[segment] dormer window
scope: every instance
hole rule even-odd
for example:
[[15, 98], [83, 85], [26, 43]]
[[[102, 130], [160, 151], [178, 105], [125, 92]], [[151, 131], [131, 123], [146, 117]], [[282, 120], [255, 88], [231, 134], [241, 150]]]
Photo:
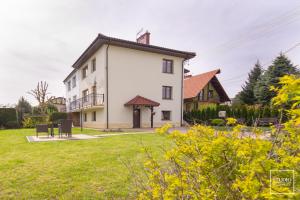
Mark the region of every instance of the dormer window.
[[82, 79], [86, 78], [87, 77], [88, 67], [89, 66], [85, 66], [82, 70]]
[[172, 74], [173, 72], [173, 60], [163, 59], [163, 67], [162, 65], [163, 69], [163, 73], [168, 73]]

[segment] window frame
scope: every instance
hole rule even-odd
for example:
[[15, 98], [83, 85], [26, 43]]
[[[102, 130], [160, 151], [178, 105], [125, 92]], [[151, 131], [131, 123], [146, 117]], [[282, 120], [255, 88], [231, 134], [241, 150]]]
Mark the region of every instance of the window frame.
[[86, 65], [82, 70], [82, 79], [85, 79], [87, 77], [88, 69], [88, 65]]
[[[174, 74], [174, 64], [173, 60], [169, 59], [163, 59], [162, 70], [163, 73], [170, 74]], [[171, 65], [168, 65], [169, 64]]]
[[[171, 111], [169, 110], [162, 110], [161, 113], [161, 120], [164, 121], [171, 121]], [[167, 112], [169, 116], [167, 117], [169, 118], [165, 118], [165, 117], [164, 113]]]
[[77, 84], [76, 75], [72, 77], [72, 88], [75, 88]]
[[92, 73], [96, 71], [96, 58], [94, 58], [93, 60], [92, 58], [91, 65], [91, 71]]
[[208, 93], [208, 98], [210, 99], [214, 98], [214, 91], [213, 90], [209, 90]]
[[71, 81], [70, 79], [67, 83], [67, 87], [68, 91], [71, 91]]
[[[83, 102], [88, 102], [88, 99], [89, 91], [90, 90], [86, 89], [82, 91], [82, 94]], [[85, 94], [86, 91], [86, 96]]]
[[94, 121], [95, 122], [97, 118], [96, 115], [97, 114], [96, 111], [93, 111], [92, 114], [92, 121]]
[[[162, 99], [165, 100], [172, 100], [173, 98], [173, 87], [171, 86], [162, 86]], [[169, 96], [167, 95], [168, 93], [167, 89], [171, 89], [169, 90], [170, 92], [169, 93], [170, 95]]]
[[86, 122], [87, 122], [87, 113], [84, 113], [83, 117], [83, 121]]

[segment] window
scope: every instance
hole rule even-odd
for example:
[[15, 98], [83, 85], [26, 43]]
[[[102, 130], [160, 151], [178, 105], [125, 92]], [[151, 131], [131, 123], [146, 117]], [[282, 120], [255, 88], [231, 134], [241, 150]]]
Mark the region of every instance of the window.
[[87, 113], [84, 113], [84, 119], [83, 119], [85, 123], [87, 120]]
[[171, 120], [171, 111], [162, 111], [162, 120]]
[[209, 90], [208, 93], [208, 98], [213, 98], [213, 90]]
[[96, 71], [96, 59], [93, 59], [92, 62], [92, 72]]
[[83, 102], [87, 102], [88, 100], [88, 96], [89, 92], [87, 88], [86, 91], [85, 89], [82, 93], [83, 98]]
[[198, 97], [198, 101], [203, 101], [204, 99], [204, 90], [203, 90], [199, 92]]
[[162, 89], [163, 89], [162, 92], [162, 99], [172, 99], [172, 87], [170, 86], [163, 86]]
[[75, 94], [73, 97], [73, 101], [76, 101], [77, 97]]
[[173, 60], [171, 60], [163, 59], [163, 73], [173, 73]]
[[86, 78], [87, 77], [88, 67], [89, 66], [85, 66], [82, 70], [82, 79]]
[[96, 121], [96, 112], [95, 110], [92, 114], [92, 121]]
[[76, 77], [75, 75], [72, 79], [72, 86], [73, 88], [76, 87]]
[[68, 91], [72, 90], [71, 89], [71, 81], [68, 81], [67, 83]]

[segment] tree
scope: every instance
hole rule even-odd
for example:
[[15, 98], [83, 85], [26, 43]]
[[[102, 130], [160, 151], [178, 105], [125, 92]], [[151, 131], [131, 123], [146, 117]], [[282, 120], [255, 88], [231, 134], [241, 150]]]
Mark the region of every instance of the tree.
[[271, 87], [280, 87], [279, 83], [279, 79], [285, 75], [288, 75], [299, 74], [298, 70], [284, 54], [280, 53], [280, 54], [273, 62], [271, 66], [269, 66], [267, 70], [261, 77], [257, 82], [256, 86], [255, 84], [254, 94], [257, 99], [259, 103], [265, 105], [270, 104], [272, 98], [276, 96], [276, 95], [275, 91], [270, 90]]
[[237, 96], [238, 102], [246, 104], [252, 105], [257, 103], [257, 100], [254, 94], [254, 89], [255, 85], [259, 79], [262, 73], [262, 68], [259, 62], [258, 60], [254, 67], [250, 72], [248, 75], [248, 78], [244, 85], [242, 86], [242, 90]]
[[16, 108], [18, 115], [18, 120], [20, 124], [23, 120], [24, 114], [28, 113], [32, 113], [32, 107], [30, 103], [22, 96], [19, 100], [16, 106]]
[[[272, 87], [273, 91], [278, 94], [272, 101], [275, 106], [282, 108], [286, 105], [293, 105], [288, 111], [290, 120], [283, 124], [284, 126], [273, 127], [268, 138], [255, 126], [250, 131], [252, 137], [242, 137], [242, 135], [248, 132], [243, 126], [239, 125], [235, 126], [232, 131], [217, 131], [209, 127], [198, 125], [191, 128], [188, 132], [184, 134], [178, 131], [173, 131], [170, 135], [168, 129], [173, 126], [167, 124], [161, 128], [156, 130], [157, 134], [168, 135], [174, 142], [170, 149], [165, 150], [164, 160], [159, 163], [151, 153], [149, 148], [145, 148], [147, 160], [144, 164], [146, 176], [137, 177], [136, 185], [139, 199], [213, 199], [217, 200], [228, 199], [236, 200], [243, 199], [300, 199], [300, 194], [296, 192], [300, 185], [299, 181], [300, 165], [300, 78], [296, 76], [284, 76], [280, 81], [280, 87], [276, 88]], [[287, 170], [294, 171], [292, 174]]]
[[49, 93], [47, 92], [48, 88], [48, 84], [45, 82], [41, 81], [40, 83], [39, 81], [36, 88], [28, 92], [31, 95], [37, 100], [39, 104], [39, 108], [43, 114], [46, 113], [47, 107], [47, 99], [46, 101], [47, 96]]

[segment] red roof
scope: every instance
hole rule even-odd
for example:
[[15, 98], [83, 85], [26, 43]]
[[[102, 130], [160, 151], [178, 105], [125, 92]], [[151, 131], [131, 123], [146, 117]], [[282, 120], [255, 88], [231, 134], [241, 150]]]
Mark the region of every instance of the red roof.
[[138, 95], [137, 96], [126, 103], [124, 104], [125, 106], [136, 105], [151, 106], [157, 106], [161, 105], [159, 103], [154, 101]]
[[220, 73], [220, 69], [216, 69], [218, 70], [215, 70], [201, 74], [189, 77], [189, 78], [184, 79], [184, 99], [192, 98], [197, 96], [200, 91], [204, 88], [215, 75]]

